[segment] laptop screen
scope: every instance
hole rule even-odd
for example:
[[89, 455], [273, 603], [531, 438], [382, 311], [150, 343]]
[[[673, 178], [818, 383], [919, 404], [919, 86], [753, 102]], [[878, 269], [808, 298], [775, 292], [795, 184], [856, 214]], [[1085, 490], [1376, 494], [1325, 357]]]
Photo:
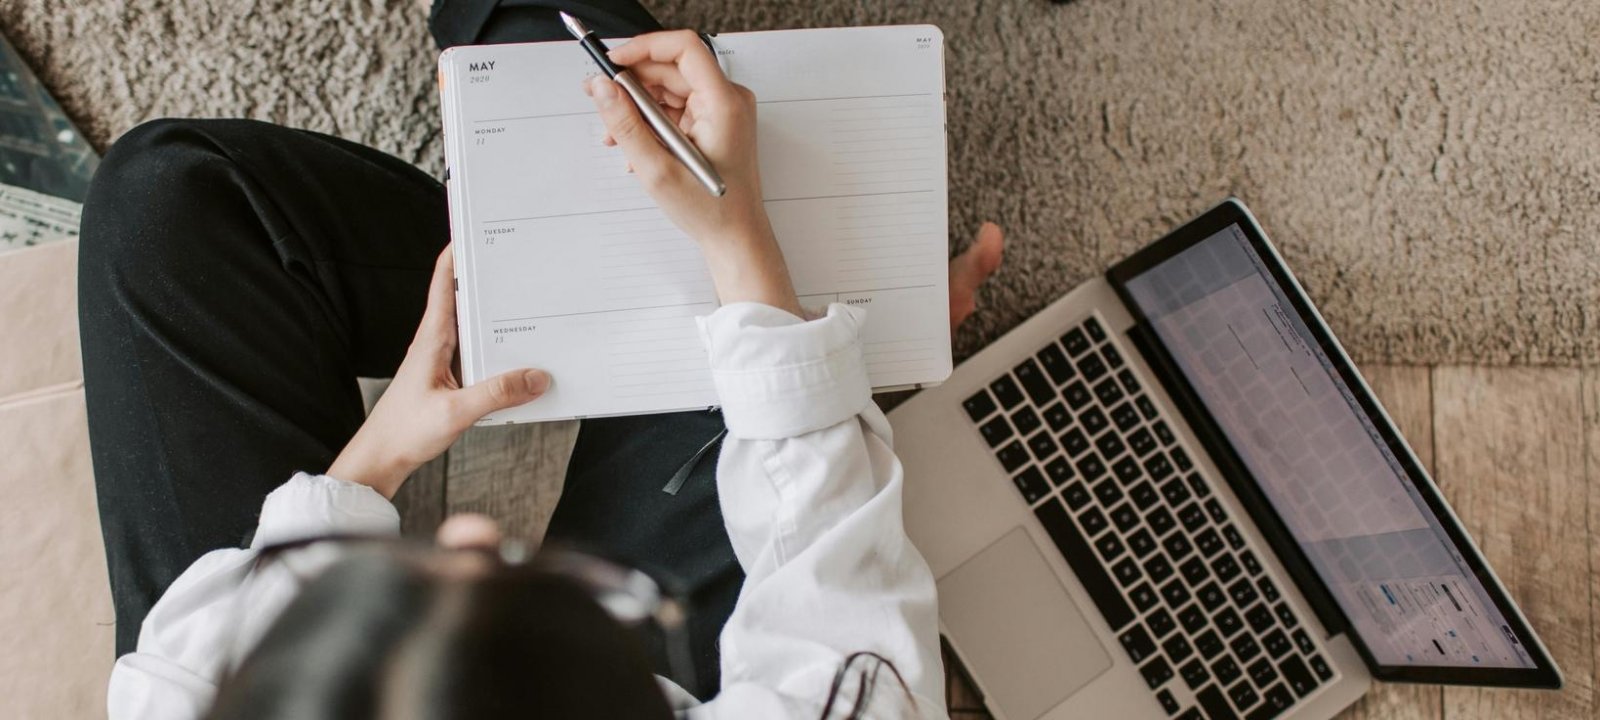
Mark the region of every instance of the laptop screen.
[[1325, 584], [1378, 665], [1478, 668], [1535, 668], [1524, 638], [1518, 637], [1378, 430], [1240, 226], [1236, 223], [1126, 279], [1125, 292], [1147, 321]]

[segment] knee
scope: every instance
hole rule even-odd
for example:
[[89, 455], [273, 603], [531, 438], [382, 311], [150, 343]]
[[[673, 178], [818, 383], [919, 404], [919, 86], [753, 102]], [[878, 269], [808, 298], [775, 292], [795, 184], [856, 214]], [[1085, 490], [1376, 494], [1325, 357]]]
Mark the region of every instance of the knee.
[[149, 259], [164, 252], [162, 239], [182, 234], [174, 225], [184, 214], [179, 203], [194, 203], [218, 183], [217, 167], [228, 160], [207, 137], [209, 120], [159, 119], [139, 124], [115, 141], [98, 166], [84, 203], [80, 228], [80, 271], [93, 272], [96, 268], [124, 266], [128, 262]]

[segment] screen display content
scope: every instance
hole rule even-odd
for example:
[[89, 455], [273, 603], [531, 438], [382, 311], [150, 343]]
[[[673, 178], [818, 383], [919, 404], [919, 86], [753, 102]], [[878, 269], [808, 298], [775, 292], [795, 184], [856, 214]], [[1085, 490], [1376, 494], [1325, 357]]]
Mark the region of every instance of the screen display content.
[[1378, 663], [1383, 665], [1500, 668], [1534, 668], [1535, 663], [1407, 475], [1404, 468], [1355, 397], [1239, 225], [1232, 225], [1126, 281], [1126, 290], [1218, 425]]

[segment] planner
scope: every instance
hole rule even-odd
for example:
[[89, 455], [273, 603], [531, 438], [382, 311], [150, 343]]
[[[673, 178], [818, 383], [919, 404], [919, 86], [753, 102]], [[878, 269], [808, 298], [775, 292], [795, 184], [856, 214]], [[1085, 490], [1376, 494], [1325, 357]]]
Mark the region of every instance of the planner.
[[[696, 319], [716, 310], [717, 298], [698, 246], [668, 220], [629, 172], [621, 149], [603, 146], [605, 131], [581, 83], [599, 71], [575, 42], [453, 47], [440, 56], [439, 71], [463, 383], [471, 384], [508, 370], [536, 366], [552, 373], [552, 387], [536, 402], [490, 415], [480, 425], [709, 408], [718, 404]], [[948, 182], [942, 33], [932, 25], [725, 33], [708, 39], [726, 74], [756, 93], [763, 198], [803, 307], [820, 308], [835, 302], [866, 308], [863, 345], [872, 386], [881, 390], [941, 383], [952, 371], [948, 306]]]

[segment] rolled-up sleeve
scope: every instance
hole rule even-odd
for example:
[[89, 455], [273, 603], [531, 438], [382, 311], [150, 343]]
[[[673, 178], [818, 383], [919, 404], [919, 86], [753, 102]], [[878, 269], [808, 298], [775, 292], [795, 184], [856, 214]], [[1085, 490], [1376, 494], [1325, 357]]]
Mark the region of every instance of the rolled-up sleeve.
[[[902, 469], [894, 454], [888, 421], [872, 401], [859, 337], [867, 315], [860, 309], [834, 304], [822, 318], [807, 321], [771, 307], [735, 303], [700, 321], [728, 428], [717, 471], [720, 500], [734, 550], [748, 578], [721, 637], [723, 688], [717, 699], [689, 714], [699, 717], [818, 717], [835, 675], [853, 653], [872, 652], [890, 661], [908, 686], [903, 690], [887, 669], [881, 671], [869, 708], [869, 717], [912, 716], [945, 716], [934, 581], [926, 564], [906, 536], [901, 513]], [[845, 684], [838, 712], [854, 705], [854, 681]], [[871, 670], [870, 662], [856, 665], [856, 670]]]

